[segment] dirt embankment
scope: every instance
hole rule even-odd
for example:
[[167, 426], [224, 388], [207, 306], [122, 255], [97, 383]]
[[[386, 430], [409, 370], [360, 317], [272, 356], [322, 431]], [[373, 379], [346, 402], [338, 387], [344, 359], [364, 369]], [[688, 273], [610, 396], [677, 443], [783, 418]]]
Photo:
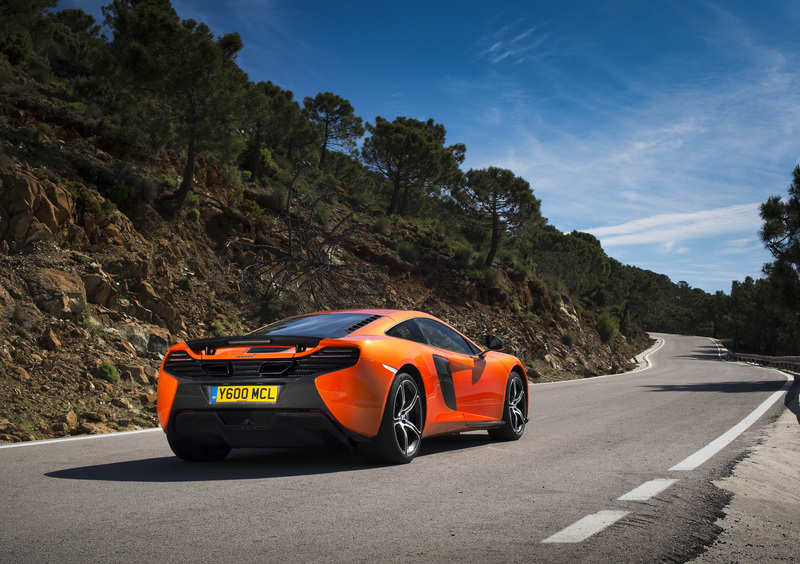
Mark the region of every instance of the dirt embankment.
[[[113, 158], [84, 137], [93, 133], [85, 123], [49, 122], [57, 114], [47, 101], [22, 105], [5, 99], [0, 110], [0, 272], [0, 443], [156, 426], [155, 393], [159, 361], [170, 344], [186, 339], [253, 329], [280, 316], [313, 310], [355, 307], [383, 307], [424, 310], [445, 319], [481, 344], [486, 333], [504, 336], [509, 351], [523, 359], [534, 382], [620, 372], [632, 367], [629, 359], [649, 345], [645, 336], [631, 342], [619, 336], [610, 346], [602, 343], [592, 324], [563, 297], [546, 289], [539, 279], [520, 276], [510, 265], [495, 263], [496, 278], [472, 278], [455, 262], [452, 248], [441, 233], [396, 219], [389, 232], [375, 230], [373, 214], [354, 214], [336, 202], [324, 204], [325, 214], [300, 199], [290, 208], [289, 219], [273, 206], [267, 189], [248, 186], [241, 195], [220, 166], [200, 160], [194, 187], [194, 215], [169, 203], [163, 181], [177, 179], [183, 164], [174, 152], [155, 159]], [[420, 251], [418, 257], [403, 261], [396, 249], [404, 241]], [[279, 294], [268, 283], [277, 280], [283, 285]], [[120, 206], [109, 203], [115, 194]]]

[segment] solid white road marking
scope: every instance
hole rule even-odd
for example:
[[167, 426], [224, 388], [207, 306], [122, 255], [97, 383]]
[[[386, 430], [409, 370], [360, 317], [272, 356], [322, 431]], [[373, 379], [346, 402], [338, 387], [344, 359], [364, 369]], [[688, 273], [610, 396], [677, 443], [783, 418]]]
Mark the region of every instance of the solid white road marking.
[[617, 511], [605, 510], [583, 518], [572, 525], [549, 537], [540, 542], [544, 543], [577, 543], [583, 541], [625, 517], [629, 513], [626, 511]]
[[116, 432], [94, 435], [87, 435], [71, 437], [15, 443], [0, 445], [0, 449], [23, 447], [39, 446], [58, 443], [102, 438], [113, 437], [123, 435], [127, 435], [157, 431], [161, 431], [160, 427], [130, 431]]
[[617, 499], [619, 501], [645, 501], [659, 494], [678, 481], [675, 479], [656, 479], [647, 482]]
[[755, 410], [738, 424], [716, 439], [681, 462], [670, 468], [670, 471], [687, 471], [694, 470], [720, 451], [734, 440], [760, 418], [791, 386], [794, 379], [792, 375], [777, 371], [786, 377], [787, 381], [781, 389], [774, 393]]
[[717, 350], [718, 358], [722, 359], [723, 357], [721, 348], [719, 344], [716, 340], [717, 339], [710, 338], [710, 340], [714, 343], [717, 348]]

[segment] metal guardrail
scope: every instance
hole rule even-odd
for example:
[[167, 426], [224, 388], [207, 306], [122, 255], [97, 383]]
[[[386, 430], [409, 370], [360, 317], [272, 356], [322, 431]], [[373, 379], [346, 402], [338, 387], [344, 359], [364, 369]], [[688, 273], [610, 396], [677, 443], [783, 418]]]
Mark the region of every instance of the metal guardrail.
[[742, 361], [759, 365], [782, 369], [794, 372], [800, 372], [800, 357], [774, 357], [759, 355], [733, 353], [727, 350], [725, 355], [729, 360]]

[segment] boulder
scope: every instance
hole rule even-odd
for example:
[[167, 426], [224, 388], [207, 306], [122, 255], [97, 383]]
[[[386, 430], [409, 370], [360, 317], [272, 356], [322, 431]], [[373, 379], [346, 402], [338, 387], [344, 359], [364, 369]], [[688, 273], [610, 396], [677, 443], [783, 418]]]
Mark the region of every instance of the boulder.
[[169, 290], [163, 289], [159, 294], [149, 282], [142, 282], [137, 288], [137, 296], [142, 306], [154, 316], [153, 322], [174, 332], [177, 332], [183, 329], [183, 323], [181, 318], [177, 311], [170, 302], [174, 303], [174, 298]]
[[136, 383], [145, 385], [150, 384], [150, 381], [143, 366], [139, 365], [121, 365], [120, 369], [124, 378], [129, 379]]
[[113, 282], [108, 275], [101, 271], [97, 273], [93, 273], [82, 276], [82, 280], [84, 284], [86, 296], [89, 302], [106, 307], [113, 307], [117, 297], [117, 292]]
[[108, 331], [119, 336], [126, 341], [140, 354], [145, 354], [148, 350], [148, 346], [150, 337], [149, 332], [146, 328], [141, 325], [134, 323], [123, 323], [110, 328]]
[[46, 348], [51, 351], [58, 351], [61, 347], [61, 342], [54, 333], [52, 329], [48, 329], [43, 336], [43, 343]]
[[148, 345], [148, 350], [163, 356], [167, 351], [173, 340], [169, 331], [159, 328], [153, 328]]
[[15, 301], [7, 291], [3, 285], [2, 280], [0, 280], [0, 318], [10, 318], [13, 314], [15, 303]]
[[58, 420], [66, 425], [67, 427], [72, 428], [76, 426], [78, 422], [77, 415], [71, 410], [62, 415]]
[[0, 237], [4, 237], [18, 244], [25, 244], [45, 240], [54, 240], [62, 225], [71, 223], [75, 207], [73, 198], [68, 192], [53, 183], [47, 182], [45, 186], [30, 175], [15, 173], [2, 176], [3, 188], [0, 192], [0, 206], [3, 212], [0, 216], [8, 217], [8, 222], [3, 222]]
[[43, 268], [33, 272], [27, 281], [29, 290], [35, 304], [41, 311], [62, 319], [72, 319], [76, 317], [86, 309], [86, 291], [82, 280], [76, 275], [63, 271]]
[[[149, 324], [140, 324], [128, 322], [115, 325], [114, 327], [108, 329], [108, 332], [117, 335], [127, 341], [135, 349], [138, 354], [143, 355], [149, 352], [154, 352], [158, 354], [164, 354], [169, 347], [173, 340], [171, 333], [166, 329]], [[155, 374], [156, 370], [149, 367], [142, 367], [148, 379], [153, 383], [156, 379]]]

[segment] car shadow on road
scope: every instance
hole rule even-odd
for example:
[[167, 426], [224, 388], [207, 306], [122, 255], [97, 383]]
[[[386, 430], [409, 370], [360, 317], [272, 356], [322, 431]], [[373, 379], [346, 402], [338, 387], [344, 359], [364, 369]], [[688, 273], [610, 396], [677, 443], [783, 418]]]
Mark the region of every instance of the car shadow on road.
[[690, 354], [680, 355], [676, 358], [706, 361], [717, 361], [724, 360], [720, 355], [719, 348], [715, 345], [706, 345], [698, 347], [698, 348]]
[[[46, 477], [62, 479], [119, 482], [141, 482], [166, 483], [241, 480], [250, 480], [370, 470], [381, 466], [366, 462], [357, 452], [342, 448], [323, 449], [235, 449], [224, 460], [215, 462], [185, 462], [173, 456], [160, 457], [70, 468], [46, 473]], [[464, 450], [484, 446], [491, 442], [486, 434], [468, 434], [429, 438], [424, 441], [416, 460], [451, 451]]]
[[779, 381], [759, 381], [747, 382], [737, 381], [735, 382], [714, 382], [702, 383], [704, 382], [681, 384], [667, 384], [647, 385], [641, 386], [656, 392], [697, 392], [742, 393], [773, 392], [779, 390], [784, 384]]

